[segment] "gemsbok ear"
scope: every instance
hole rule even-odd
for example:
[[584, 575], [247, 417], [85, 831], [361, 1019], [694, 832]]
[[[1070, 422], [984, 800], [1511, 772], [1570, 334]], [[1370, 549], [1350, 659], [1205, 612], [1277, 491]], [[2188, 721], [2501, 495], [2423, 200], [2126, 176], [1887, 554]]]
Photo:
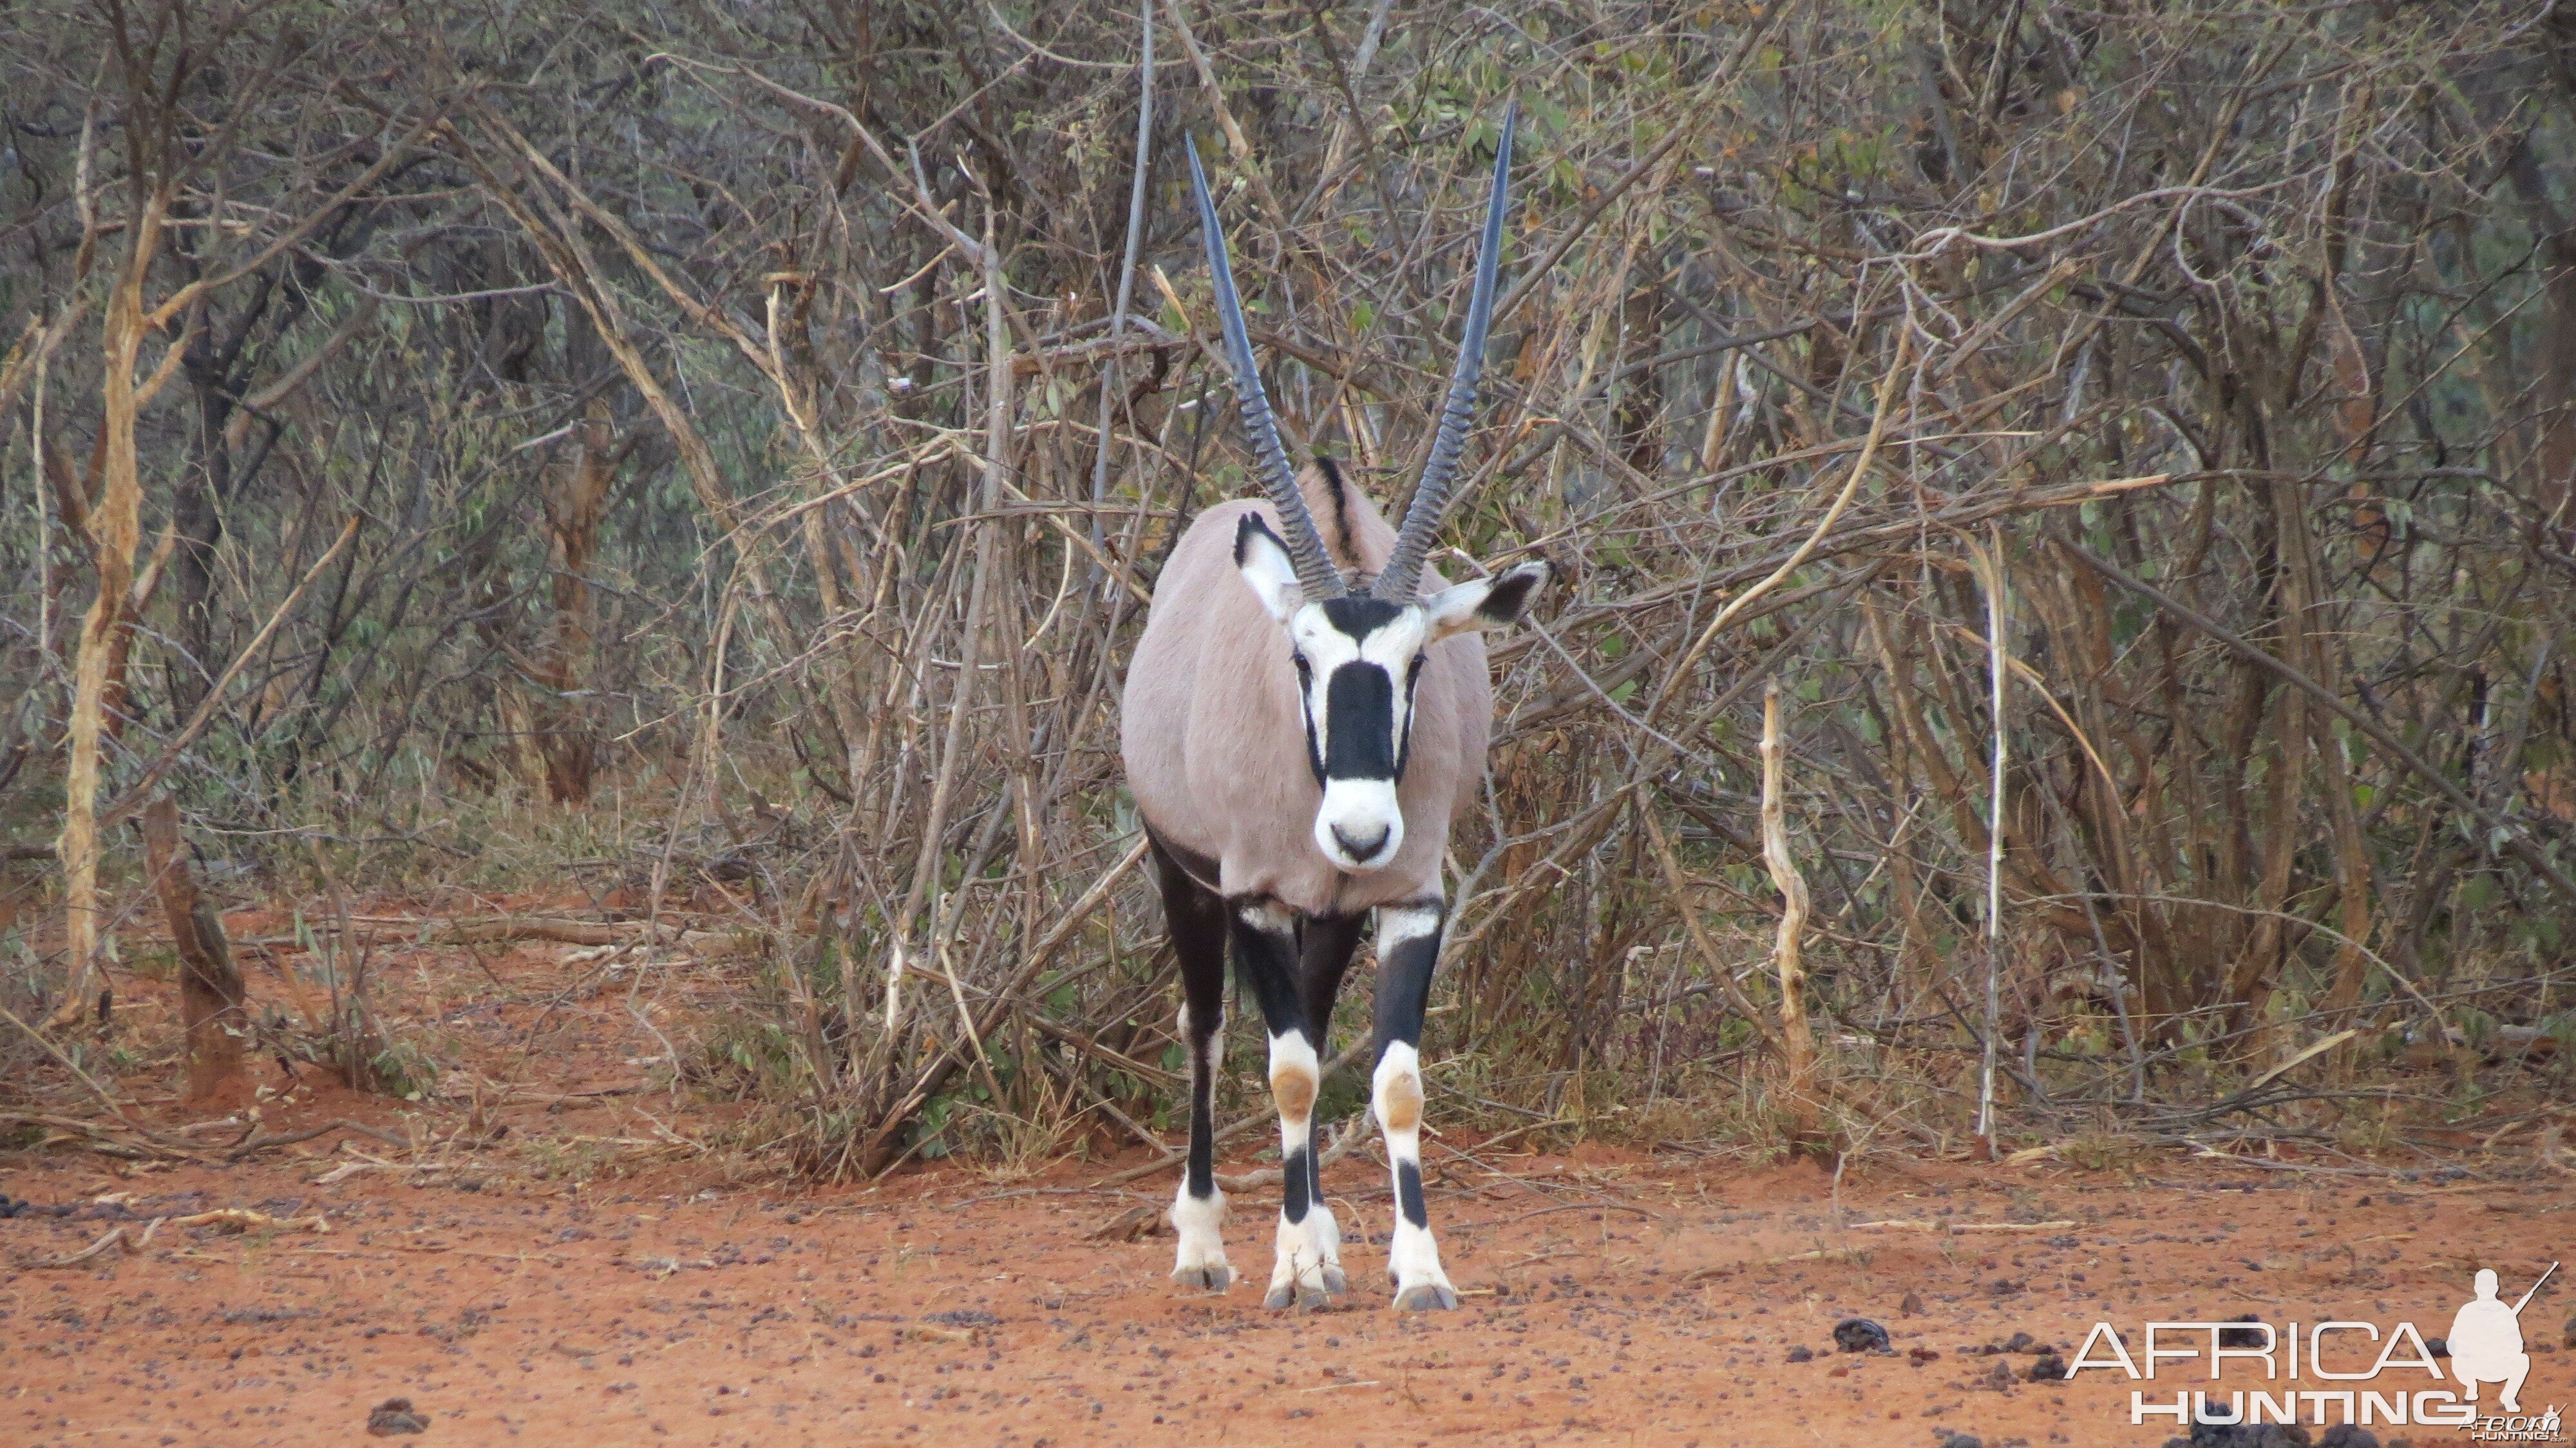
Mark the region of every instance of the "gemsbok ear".
[[1239, 522], [1233, 552], [1238, 569], [1274, 619], [1285, 627], [1305, 600], [1287, 544], [1256, 514], [1246, 513]]
[[1500, 627], [1516, 621], [1550, 572], [1547, 563], [1529, 560], [1493, 578], [1472, 581], [1451, 587], [1425, 601], [1429, 641], [1436, 641], [1466, 631]]

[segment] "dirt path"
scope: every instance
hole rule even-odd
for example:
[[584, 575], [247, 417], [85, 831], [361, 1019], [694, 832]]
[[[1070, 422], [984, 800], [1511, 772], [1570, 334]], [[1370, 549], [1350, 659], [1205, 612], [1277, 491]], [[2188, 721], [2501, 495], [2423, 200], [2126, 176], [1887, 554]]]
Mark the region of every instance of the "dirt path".
[[[2129, 1427], [2127, 1380], [2088, 1371], [2074, 1384], [1990, 1386], [1997, 1365], [2025, 1374], [2035, 1357], [1963, 1352], [2022, 1332], [2071, 1352], [2091, 1323], [2224, 1318], [2411, 1320], [2438, 1335], [2483, 1264], [2518, 1290], [2571, 1241], [2576, 1201], [2561, 1185], [2415, 1184], [2217, 1167], [2162, 1171], [2146, 1182], [2054, 1168], [1878, 1167], [1841, 1190], [1846, 1222], [1901, 1218], [2030, 1228], [1974, 1233], [1834, 1229], [1828, 1179], [1807, 1166], [1747, 1173], [1590, 1149], [1577, 1156], [1449, 1156], [1433, 1171], [1432, 1212], [1466, 1307], [1429, 1319], [1391, 1315], [1379, 1283], [1387, 1208], [1383, 1178], [1354, 1158], [1327, 1177], [1347, 1234], [1355, 1304], [1310, 1316], [1263, 1311], [1256, 1279], [1221, 1297], [1176, 1295], [1165, 1280], [1171, 1239], [1086, 1240], [1086, 1232], [1153, 1198], [1081, 1188], [1100, 1168], [1003, 1188], [946, 1168], [871, 1191], [707, 1188], [675, 1178], [590, 1186], [469, 1175], [415, 1188], [381, 1173], [315, 1187], [319, 1160], [110, 1178], [86, 1157], [0, 1174], [0, 1192], [49, 1204], [133, 1192], [127, 1203], [0, 1222], [0, 1261], [77, 1250], [114, 1220], [230, 1205], [327, 1216], [327, 1234], [166, 1231], [145, 1251], [66, 1270], [0, 1269], [0, 1328], [11, 1348], [0, 1392], [0, 1443], [281, 1444], [357, 1442], [372, 1406], [401, 1395], [430, 1420], [424, 1442], [591, 1444], [1627, 1443], [1939, 1445], [1951, 1431], [2002, 1444], [2162, 1444], [2171, 1426]], [[2538, 1347], [2525, 1404], [2576, 1402], [2576, 1355], [2555, 1349], [2569, 1296], [2553, 1283], [2523, 1320]], [[1271, 1200], [1238, 1201], [1227, 1239], [1238, 1275], [1267, 1278]], [[1893, 1355], [1837, 1354], [1831, 1331], [1848, 1314], [1885, 1323]], [[2448, 1428], [2410, 1431], [2417, 1445], [2467, 1440]]]

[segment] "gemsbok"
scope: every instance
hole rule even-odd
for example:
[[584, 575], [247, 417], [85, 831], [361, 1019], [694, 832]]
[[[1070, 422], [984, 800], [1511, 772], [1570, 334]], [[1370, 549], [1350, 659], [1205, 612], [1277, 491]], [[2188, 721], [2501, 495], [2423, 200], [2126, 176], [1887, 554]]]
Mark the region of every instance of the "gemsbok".
[[1214, 1180], [1211, 1098], [1222, 1026], [1226, 953], [1268, 1026], [1268, 1077], [1280, 1124], [1284, 1188], [1268, 1307], [1315, 1307], [1348, 1290], [1337, 1223], [1322, 1197], [1313, 1115], [1335, 997], [1372, 911], [1378, 960], [1372, 1103], [1391, 1165], [1396, 1209], [1387, 1261], [1398, 1310], [1456, 1306], [1425, 1211], [1418, 1146], [1424, 1105], [1419, 1046], [1446, 913], [1441, 868], [1452, 813], [1473, 807], [1485, 768], [1492, 703], [1481, 630], [1515, 621], [1549, 571], [1537, 561], [1454, 587], [1425, 567], [1469, 427], [1493, 306], [1515, 124], [1505, 113], [1460, 352], [1422, 476], [1399, 533], [1326, 460], [1292, 471], [1256, 367], [1220, 226], [1193, 143], [1190, 175], [1242, 424], [1266, 497], [1212, 506], [1189, 526], [1161, 572], [1123, 692], [1122, 741], [1126, 774], [1149, 836], [1185, 996], [1179, 1021], [1191, 1062], [1190, 1149], [1171, 1216], [1178, 1240], [1175, 1281], [1222, 1292], [1233, 1280], [1219, 1232], [1225, 1201]]

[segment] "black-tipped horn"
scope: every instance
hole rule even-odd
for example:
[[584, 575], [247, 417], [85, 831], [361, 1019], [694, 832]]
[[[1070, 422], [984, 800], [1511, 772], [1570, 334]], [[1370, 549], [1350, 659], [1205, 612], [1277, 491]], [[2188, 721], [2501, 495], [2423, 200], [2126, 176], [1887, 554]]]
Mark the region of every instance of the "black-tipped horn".
[[1207, 186], [1193, 138], [1185, 137], [1191, 179], [1245, 437], [1254, 455], [1265, 491], [1280, 516], [1299, 587], [1309, 602], [1339, 597], [1345, 592], [1343, 582], [1320, 542], [1280, 436], [1254, 360], [1219, 220]]
[[1507, 106], [1502, 125], [1470, 304], [1457, 361], [1434, 441], [1389, 563], [1372, 590], [1375, 597], [1392, 602], [1408, 602], [1416, 592], [1423, 563], [1442, 517], [1473, 411], [1493, 307], [1504, 220], [1509, 206], [1509, 176], [1516, 123], [1516, 106]]

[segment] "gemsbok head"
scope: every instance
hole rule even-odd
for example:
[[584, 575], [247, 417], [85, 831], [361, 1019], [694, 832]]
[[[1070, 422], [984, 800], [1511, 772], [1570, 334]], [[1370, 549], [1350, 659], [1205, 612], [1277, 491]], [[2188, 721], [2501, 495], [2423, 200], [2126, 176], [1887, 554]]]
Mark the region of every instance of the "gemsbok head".
[[1463, 451], [1492, 313], [1515, 129], [1505, 113], [1458, 359], [1424, 470], [1399, 533], [1325, 460], [1293, 470], [1259, 379], [1218, 219], [1193, 143], [1190, 176], [1241, 419], [1265, 496], [1209, 508], [1188, 527], [1159, 577], [1122, 697], [1125, 772], [1149, 834], [1184, 990], [1181, 1025], [1191, 1058], [1190, 1151], [1171, 1217], [1178, 1236], [1176, 1282], [1222, 1292], [1233, 1280], [1219, 1234], [1225, 1200], [1214, 1182], [1211, 1105], [1227, 958], [1266, 1018], [1269, 1079], [1281, 1127], [1284, 1187], [1268, 1306], [1316, 1306], [1347, 1290], [1337, 1225], [1322, 1196], [1312, 1119], [1335, 998], [1364, 924], [1374, 913], [1378, 962], [1373, 1103], [1392, 1167], [1397, 1208], [1387, 1263], [1399, 1310], [1456, 1306], [1425, 1212], [1418, 1150], [1424, 1098], [1418, 1048], [1446, 911], [1440, 870], [1452, 813], [1473, 806], [1484, 773], [1492, 704], [1481, 630], [1513, 622], [1548, 575], [1544, 563], [1526, 562], [1493, 577], [1451, 585], [1425, 566]]

